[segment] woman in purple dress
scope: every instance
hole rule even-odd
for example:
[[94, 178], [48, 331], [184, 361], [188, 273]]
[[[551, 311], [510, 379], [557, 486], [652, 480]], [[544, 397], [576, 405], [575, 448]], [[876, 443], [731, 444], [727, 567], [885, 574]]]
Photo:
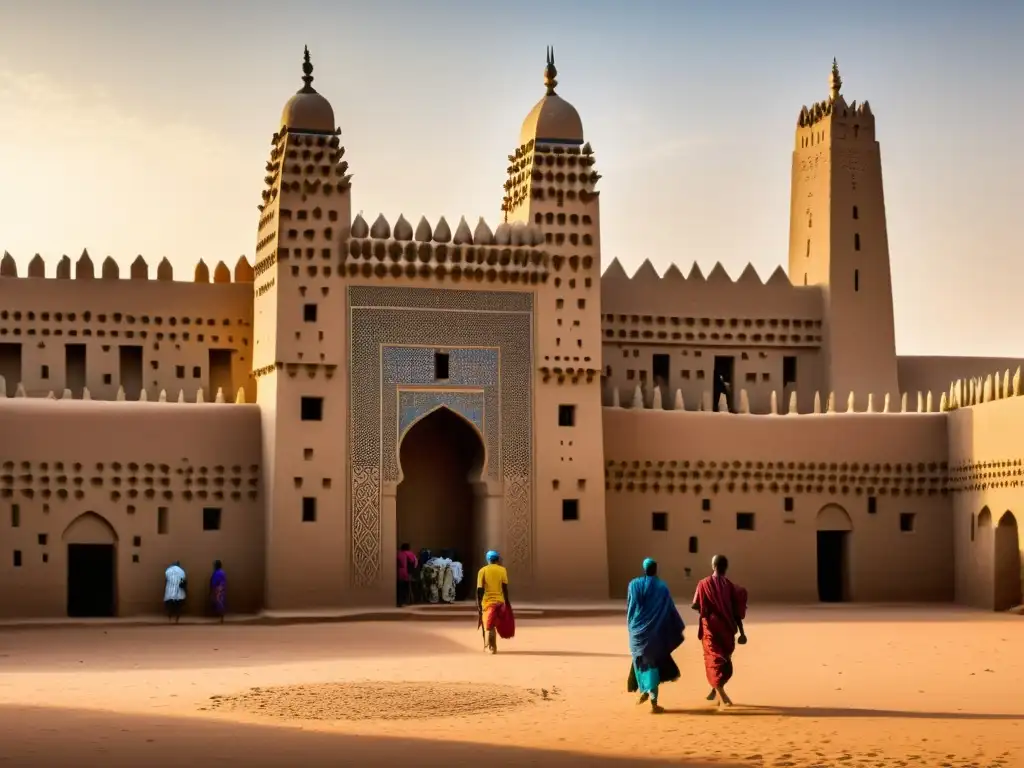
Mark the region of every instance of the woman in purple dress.
[[224, 621], [226, 610], [226, 586], [227, 582], [225, 573], [220, 560], [215, 560], [213, 567], [213, 572], [210, 583], [210, 595], [212, 608], [215, 615], [219, 618], [222, 624]]

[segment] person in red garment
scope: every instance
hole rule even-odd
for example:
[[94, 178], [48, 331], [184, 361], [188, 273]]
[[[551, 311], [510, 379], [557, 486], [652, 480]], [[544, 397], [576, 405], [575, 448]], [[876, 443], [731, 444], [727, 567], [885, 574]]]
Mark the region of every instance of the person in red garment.
[[732, 702], [725, 690], [725, 686], [733, 676], [732, 655], [735, 649], [737, 632], [739, 645], [745, 644], [747, 640], [742, 623], [746, 615], [747, 605], [747, 591], [727, 578], [728, 560], [725, 556], [717, 555], [712, 560], [713, 574], [699, 581], [695, 593], [692, 608], [699, 613], [698, 638], [702, 644], [707, 679], [712, 688], [707, 698], [710, 702], [719, 699], [719, 705], [732, 706]]

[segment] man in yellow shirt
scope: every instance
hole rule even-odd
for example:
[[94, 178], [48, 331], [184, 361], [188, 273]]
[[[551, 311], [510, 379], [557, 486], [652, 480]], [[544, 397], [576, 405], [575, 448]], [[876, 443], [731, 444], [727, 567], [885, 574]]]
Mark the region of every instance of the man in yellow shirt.
[[498, 628], [501, 627], [503, 637], [514, 633], [508, 589], [508, 572], [500, 563], [500, 554], [492, 550], [486, 553], [487, 564], [479, 570], [477, 580], [477, 600], [482, 626], [486, 633], [486, 642], [485, 649], [492, 654], [496, 653]]

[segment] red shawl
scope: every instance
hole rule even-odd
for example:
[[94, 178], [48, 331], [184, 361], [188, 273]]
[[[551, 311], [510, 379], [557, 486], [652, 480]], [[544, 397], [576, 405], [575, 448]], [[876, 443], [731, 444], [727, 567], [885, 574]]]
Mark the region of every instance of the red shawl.
[[[727, 577], [712, 575], [701, 580], [698, 584], [694, 595], [693, 606], [699, 613], [702, 619], [716, 619], [713, 623], [724, 630], [728, 630], [731, 638], [738, 631], [737, 622], [745, 619], [747, 607], [747, 592], [744, 588], [736, 586]], [[705, 622], [701, 621], [702, 629]]]

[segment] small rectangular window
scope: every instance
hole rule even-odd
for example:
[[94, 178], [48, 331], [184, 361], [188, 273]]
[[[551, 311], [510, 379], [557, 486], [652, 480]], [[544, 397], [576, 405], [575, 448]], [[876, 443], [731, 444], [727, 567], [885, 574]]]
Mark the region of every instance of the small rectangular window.
[[692, 554], [697, 554], [699, 549], [698, 537], [694, 536], [690, 536], [688, 543], [688, 552]]
[[48, 541], [48, 534], [42, 533], [37, 535], [37, 541], [40, 546], [46, 546]]
[[13, 567], [21, 567], [22, 563], [22, 552], [19, 550], [14, 550], [13, 555]]
[[575, 521], [579, 519], [579, 502], [575, 499], [562, 499], [562, 517], [563, 521]]
[[11, 507], [11, 527], [16, 528], [20, 527], [20, 506], [14, 503]]
[[869, 496], [867, 500], [867, 510], [868, 514], [877, 514], [877, 498], [873, 496]]
[[313, 497], [304, 497], [302, 500], [302, 522], [315, 522], [317, 517], [317, 500]]
[[203, 509], [203, 531], [218, 531], [221, 527], [221, 508], [207, 507]]
[[755, 527], [755, 517], [754, 513], [746, 512], [739, 512], [736, 516], [736, 530], [754, 531]]
[[667, 532], [668, 530], [668, 512], [652, 512], [652, 531]]
[[321, 421], [323, 417], [323, 398], [317, 397], [301, 397], [301, 421]]
[[106, 372], [103, 376], [103, 385], [112, 385], [112, 374]]
[[157, 531], [158, 535], [167, 535], [169, 528], [168, 511], [168, 507], [159, 507], [157, 511]]
[[915, 529], [915, 513], [901, 513], [899, 517], [900, 532], [913, 532]]
[[133, 539], [133, 546], [136, 547], [140, 547], [142, 544], [142, 540], [141, 536], [134, 536]]
[[854, 238], [854, 247], [855, 251], [860, 251], [861, 247], [860, 241], [860, 237], [859, 233], [855, 233]]
[[796, 384], [797, 376], [797, 358], [794, 356], [783, 356], [783, 388]]
[[303, 454], [304, 460], [312, 460], [314, 456], [314, 448], [303, 448]]
[[855, 270], [854, 275], [854, 286], [855, 292], [859, 292], [859, 270]]
[[580, 309], [585, 309], [586, 305], [586, 300], [582, 298], [580, 298], [577, 302], [579, 310]]
[[448, 353], [439, 352], [435, 352], [434, 357], [434, 376], [435, 380], [448, 380], [450, 377], [450, 358]]
[[177, 365], [175, 368], [175, 372], [176, 378], [181, 379], [185, 379], [185, 366], [181, 365]]
[[49, 378], [49, 365], [42, 365], [40, 372], [40, 377], [45, 380]]
[[711, 511], [711, 500], [708, 498], [704, 498], [702, 501], [702, 511], [707, 512]]
[[558, 416], [558, 425], [564, 427], [571, 427], [575, 426], [576, 406], [563, 404], [564, 405], [559, 405]]
[[192, 375], [193, 379], [197, 379], [201, 378], [202, 370], [200, 366], [193, 366], [192, 371]]
[[787, 512], [792, 512], [794, 509], [794, 501], [793, 497], [784, 497], [784, 510]]
[[652, 377], [656, 385], [664, 387], [668, 386], [670, 374], [670, 356], [666, 354], [654, 354], [652, 361]]
[[314, 303], [306, 303], [303, 308], [303, 321], [309, 323], [313, 323], [317, 321], [317, 305]]
[[853, 206], [852, 211], [852, 218], [855, 220], [859, 219], [859, 213], [858, 208], [857, 206]]

